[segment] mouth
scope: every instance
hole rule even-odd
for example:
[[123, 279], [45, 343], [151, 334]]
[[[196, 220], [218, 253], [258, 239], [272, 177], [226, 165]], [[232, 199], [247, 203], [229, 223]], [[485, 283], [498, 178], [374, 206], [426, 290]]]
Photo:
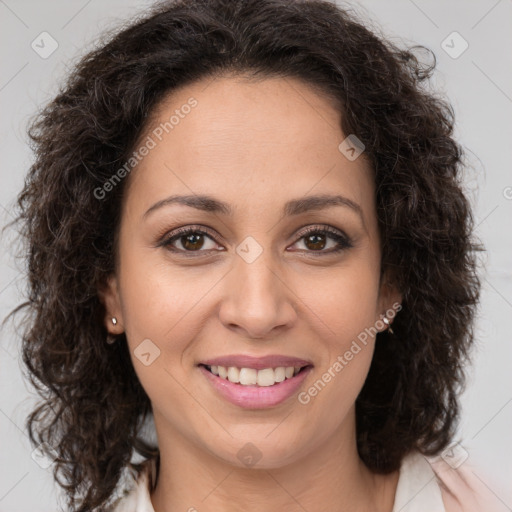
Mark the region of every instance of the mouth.
[[281, 366], [273, 368], [255, 369], [257, 368], [241, 367], [241, 368], [233, 366], [228, 367], [219, 365], [210, 365], [200, 364], [199, 366], [203, 367], [212, 374], [233, 384], [237, 384], [241, 386], [266, 387], [274, 386], [286, 380], [291, 379], [313, 365], [293, 366]]
[[228, 366], [200, 363], [197, 367], [218, 396], [234, 405], [247, 409], [262, 409], [277, 406], [287, 401], [297, 392], [314, 366], [305, 362], [299, 363], [295, 361], [299, 366], [270, 366], [263, 368], [256, 368], [248, 366]]

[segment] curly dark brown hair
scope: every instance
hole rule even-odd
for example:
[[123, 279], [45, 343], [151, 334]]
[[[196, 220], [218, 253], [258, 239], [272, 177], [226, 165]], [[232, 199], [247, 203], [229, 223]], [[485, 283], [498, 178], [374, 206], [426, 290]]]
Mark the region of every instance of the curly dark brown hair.
[[[437, 454], [453, 440], [459, 416], [458, 397], [465, 384], [464, 370], [474, 338], [473, 323], [480, 292], [476, 252], [483, 248], [473, 240], [473, 216], [462, 186], [463, 150], [453, 137], [454, 111], [449, 102], [426, 87], [436, 65], [435, 56], [424, 46], [401, 48], [366, 27], [356, 13], [326, 1], [258, 0], [182, 0], [160, 3], [148, 13], [117, 32], [80, 60], [56, 98], [41, 111], [28, 129], [36, 158], [17, 201], [19, 230], [27, 244], [29, 298], [12, 312], [25, 311], [22, 350], [27, 375], [43, 399], [26, 421], [33, 444], [49, 443], [57, 453], [53, 477], [65, 489], [70, 511], [105, 510], [125, 466], [141, 471], [130, 456], [158, 457], [158, 448], [140, 438], [140, 427], [151, 413], [151, 404], [134, 371], [124, 334], [113, 344], [105, 344], [104, 308], [98, 292], [116, 268], [117, 236], [126, 178], [101, 200], [95, 193], [126, 163], [160, 101], [177, 87], [232, 72], [256, 77], [294, 77], [327, 95], [340, 109], [342, 133], [358, 135], [374, 171], [378, 220], [382, 243], [381, 272], [391, 272], [404, 301], [393, 325], [394, 334], [379, 332], [369, 374], [356, 403], [357, 441], [360, 458], [376, 474], [397, 471], [404, 456], [415, 448], [427, 456]], [[434, 62], [423, 64], [415, 50], [427, 50]]]

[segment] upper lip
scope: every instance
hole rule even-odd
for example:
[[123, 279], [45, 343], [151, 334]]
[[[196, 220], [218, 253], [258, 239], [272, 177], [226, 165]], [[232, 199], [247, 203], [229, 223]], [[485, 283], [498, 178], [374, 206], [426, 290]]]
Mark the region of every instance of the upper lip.
[[303, 367], [313, 365], [310, 361], [290, 356], [274, 354], [258, 357], [246, 355], [229, 355], [217, 357], [203, 361], [199, 364], [210, 366], [218, 366], [229, 367], [261, 369], [283, 367]]

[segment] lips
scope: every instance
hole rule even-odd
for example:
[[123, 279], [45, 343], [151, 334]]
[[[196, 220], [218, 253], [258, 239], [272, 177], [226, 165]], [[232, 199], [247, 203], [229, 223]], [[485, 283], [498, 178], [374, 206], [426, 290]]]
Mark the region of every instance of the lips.
[[202, 373], [220, 396], [232, 403], [243, 408], [258, 409], [275, 406], [287, 400], [297, 391], [313, 367], [310, 361], [294, 357], [279, 355], [270, 355], [262, 357], [256, 357], [244, 355], [230, 355], [206, 360], [197, 365]]

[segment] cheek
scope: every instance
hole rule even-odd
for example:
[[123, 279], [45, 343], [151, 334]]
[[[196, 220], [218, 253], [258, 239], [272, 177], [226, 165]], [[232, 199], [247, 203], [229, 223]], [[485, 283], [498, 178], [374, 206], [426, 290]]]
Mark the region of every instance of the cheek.
[[205, 287], [208, 283], [208, 277], [203, 274], [201, 277], [190, 268], [181, 269], [166, 261], [160, 252], [164, 249], [142, 249], [127, 243], [123, 248], [120, 279], [122, 292], [122, 304], [126, 330], [134, 339], [138, 336], [161, 338], [183, 319], [192, 308], [199, 302], [206, 292]]
[[[122, 262], [120, 278], [122, 293], [122, 308], [125, 330], [133, 366], [140, 382], [157, 410], [165, 410], [170, 414], [191, 407], [190, 395], [180, 384], [186, 381], [188, 376], [182, 360], [187, 348], [196, 337], [202, 326], [198, 316], [206, 293], [216, 282], [213, 276], [193, 277], [190, 270], [173, 268], [167, 263], [151, 259], [141, 251], [126, 250], [125, 257]], [[176, 413], [172, 420], [178, 425], [181, 421], [180, 414]], [[169, 397], [173, 397], [173, 411], [168, 410]]]
[[373, 325], [376, 319], [378, 299], [378, 269], [362, 262], [329, 270], [321, 275], [303, 273], [297, 285], [305, 313], [312, 319], [317, 316], [322, 329], [332, 346], [340, 350], [361, 332]]
[[[192, 268], [184, 269], [173, 268], [170, 264], [146, 257], [135, 258], [133, 254], [126, 257], [122, 269], [121, 280], [124, 284], [123, 291], [123, 314], [125, 318], [125, 328], [133, 366], [141, 385], [151, 401], [156, 426], [169, 424], [176, 435], [194, 439], [194, 443], [210, 450], [209, 446], [204, 446], [204, 429], [207, 424], [210, 442], [218, 446], [226, 445], [226, 441], [200, 400], [193, 399], [189, 387], [191, 369], [190, 364], [191, 358], [187, 359], [204, 326], [208, 293], [219, 280], [219, 272], [194, 272]], [[158, 432], [159, 440], [167, 434]], [[143, 354], [149, 353], [149, 362]]]
[[373, 355], [378, 297], [378, 266], [372, 266], [372, 262], [359, 260], [352, 265], [330, 273], [328, 278], [304, 279], [301, 298], [306, 306], [304, 310], [308, 316], [310, 325], [315, 322], [319, 341], [319, 350], [325, 350], [325, 357], [321, 357], [321, 364], [316, 369], [316, 378], [311, 387], [305, 390], [301, 403], [308, 407], [313, 407], [315, 411], [327, 424], [336, 425], [354, 402], [367, 376]]
[[306, 416], [315, 418], [314, 425], [322, 425], [322, 434], [327, 438], [345, 421], [355, 402], [363, 386], [369, 371], [374, 351], [375, 333], [373, 329], [375, 308], [369, 306], [369, 297], [373, 301], [375, 296], [372, 289], [359, 286], [351, 286], [345, 281], [346, 286], [330, 293], [331, 300], [315, 298], [315, 303], [323, 324], [327, 325], [328, 329], [324, 327], [323, 332], [327, 333], [322, 338], [322, 343], [319, 347], [319, 351], [324, 350], [325, 357], [321, 357], [321, 364], [314, 369], [315, 375], [297, 397]]

